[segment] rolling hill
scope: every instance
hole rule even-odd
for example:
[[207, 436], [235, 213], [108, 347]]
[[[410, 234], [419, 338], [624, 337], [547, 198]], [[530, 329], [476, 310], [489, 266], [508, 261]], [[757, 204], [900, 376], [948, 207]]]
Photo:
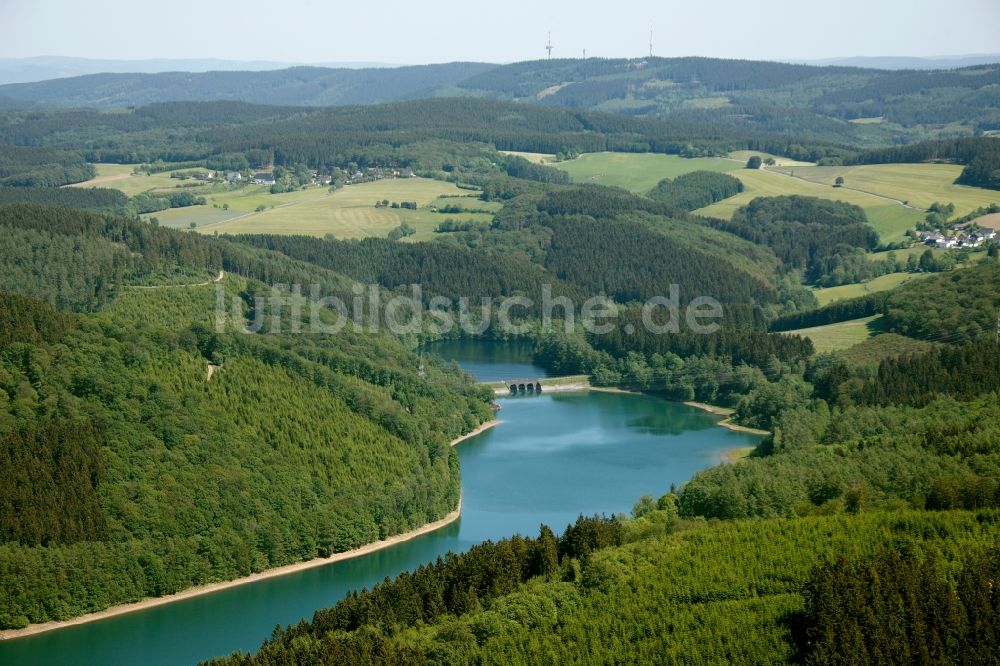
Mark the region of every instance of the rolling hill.
[[493, 69], [495, 65], [472, 63], [452, 63], [440, 65], [388, 68], [351, 69], [345, 68], [297, 67], [268, 71], [235, 71], [135, 73], [106, 73], [0, 86], [0, 96], [45, 106], [110, 108], [133, 106], [165, 101], [209, 101], [230, 100], [267, 104], [320, 106], [373, 103], [430, 96], [437, 90], [454, 85], [474, 75]]
[[994, 65], [977, 65], [951, 70], [890, 70], [841, 66], [824, 66], [687, 57], [683, 58], [538, 60], [505, 65], [466, 63], [363, 69], [300, 67], [267, 71], [231, 71], [98, 74], [0, 86], [0, 97], [16, 103], [39, 106], [114, 108], [168, 101], [209, 101], [224, 100], [283, 105], [320, 106], [362, 104], [440, 96], [487, 97], [570, 109], [595, 110], [646, 116], [678, 115], [684, 117], [738, 119], [754, 129], [776, 129], [845, 140], [860, 136], [872, 143], [888, 143], [888, 132], [910, 127], [922, 139], [933, 133], [953, 135], [1000, 128], [1000, 68]]

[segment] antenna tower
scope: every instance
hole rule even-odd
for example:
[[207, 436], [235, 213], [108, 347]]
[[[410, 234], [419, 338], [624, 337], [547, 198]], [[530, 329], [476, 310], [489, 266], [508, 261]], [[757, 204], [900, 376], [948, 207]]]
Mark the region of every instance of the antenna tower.
[[554, 47], [553, 46], [551, 40], [551, 31], [549, 31], [548, 36], [548, 42], [545, 48], [546, 48], [548, 54], [548, 58], [551, 59], [552, 51]]
[[652, 58], [653, 56], [653, 24], [651, 19], [650, 23], [649, 40], [649, 57]]

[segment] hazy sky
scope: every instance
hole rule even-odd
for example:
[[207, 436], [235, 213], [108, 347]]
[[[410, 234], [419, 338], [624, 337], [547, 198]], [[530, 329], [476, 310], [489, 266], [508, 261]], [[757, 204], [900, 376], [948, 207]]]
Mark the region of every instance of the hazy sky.
[[697, 55], [762, 59], [811, 59], [856, 55], [928, 55], [1000, 52], [1000, 0], [623, 0], [587, 1], [497, 0], [487, 3], [447, 0], [359, 0], [352, 2], [341, 0], [169, 0], [162, 2], [107, 0], [0, 0], [0, 57], [54, 55], [112, 59], [189, 58], [257, 59], [296, 62], [366, 61], [407, 64], [466, 60], [504, 62], [544, 58], [547, 33], [551, 29], [555, 57], [602, 56], [643, 56], [648, 50], [650, 20], [654, 26], [654, 53], [659, 56]]

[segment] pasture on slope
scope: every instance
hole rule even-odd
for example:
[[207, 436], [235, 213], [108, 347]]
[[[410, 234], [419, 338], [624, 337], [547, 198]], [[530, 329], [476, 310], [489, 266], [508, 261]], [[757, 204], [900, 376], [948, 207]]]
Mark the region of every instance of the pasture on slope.
[[813, 343], [817, 353], [845, 350], [865, 341], [872, 336], [880, 315], [831, 324], [788, 331], [787, 335], [799, 335], [810, 339]]
[[[871, 224], [879, 234], [883, 243], [904, 241], [906, 230], [913, 229], [924, 217], [924, 211], [935, 201], [955, 203], [957, 215], [963, 215], [977, 208], [1000, 202], [1000, 193], [985, 189], [953, 184], [963, 167], [949, 164], [899, 164], [844, 167], [823, 167], [753, 151], [737, 151], [724, 158], [685, 158], [680, 156], [648, 153], [591, 153], [550, 165], [568, 173], [575, 182], [621, 187], [644, 195], [661, 180], [700, 170], [729, 173], [743, 181], [745, 192], [694, 212], [705, 216], [730, 219], [735, 211], [757, 197], [792, 195], [811, 196], [855, 204], [865, 209]], [[743, 168], [750, 155], [775, 158], [777, 166], [756, 170]], [[837, 176], [845, 176], [844, 187], [834, 187]]]
[[[864, 208], [870, 222], [883, 243], [904, 241], [907, 229], [913, 229], [924, 217], [924, 209], [935, 201], [954, 202], [958, 216], [1000, 200], [1000, 194], [984, 189], [953, 184], [962, 167], [946, 164], [893, 164], [858, 167], [822, 167], [774, 156], [779, 166], [756, 170], [743, 168], [750, 155], [770, 156], [752, 151], [738, 151], [725, 158], [689, 158], [651, 153], [588, 153], [571, 160], [550, 165], [567, 173], [576, 182], [619, 187], [645, 195], [661, 180], [700, 170], [728, 173], [743, 181], [745, 192], [694, 212], [700, 215], [730, 219], [738, 207], [744, 206], [757, 197], [796, 195], [818, 197], [855, 204]], [[844, 187], [833, 187], [837, 176], [848, 173]]]
[[844, 188], [867, 192], [903, 201], [916, 208], [927, 209], [933, 202], [954, 203], [956, 216], [961, 216], [992, 203], [1000, 203], [1000, 192], [969, 186], [954, 184], [964, 168], [960, 165], [950, 164], [879, 164], [841, 167], [789, 167], [772, 169], [778, 172], [792, 174], [797, 178], [829, 186], [834, 185], [837, 177], [844, 177]]
[[928, 273], [890, 273], [865, 282], [848, 284], [832, 287], [816, 289], [813, 292], [820, 306], [825, 305], [834, 301], [862, 296], [869, 294], [891, 290], [913, 279], [918, 279], [932, 274]]
[[680, 175], [701, 170], [720, 172], [729, 172], [740, 169], [742, 165], [735, 161], [722, 158], [685, 158], [681, 156], [650, 153], [622, 153], [605, 152], [584, 154], [572, 160], [551, 165], [568, 173], [574, 182], [620, 187], [644, 195], [652, 189], [664, 178], [675, 178]]
[[[492, 221], [492, 215], [485, 213], [441, 214], [429, 209], [444, 197], [451, 204], [454, 198], [470, 194], [451, 183], [420, 178], [379, 181], [348, 186], [330, 193], [327, 188], [313, 188], [280, 195], [261, 194], [240, 199], [223, 196], [212, 196], [209, 201], [230, 203], [230, 211], [244, 211], [229, 219], [198, 224], [197, 230], [206, 233], [250, 233], [324, 235], [331, 234], [340, 239], [385, 236], [404, 221], [418, 231], [412, 239], [423, 240], [432, 238], [437, 225], [449, 218], [486, 223]], [[162, 223], [182, 227], [190, 209], [176, 209], [167, 213], [156, 214]], [[376, 208], [374, 203], [385, 200], [396, 202], [412, 201], [417, 203], [419, 210]], [[465, 199], [469, 208], [487, 208], [477, 200]], [[254, 212], [258, 205], [269, 206], [265, 211]], [[198, 213], [217, 210], [205, 205]]]
[[913, 208], [907, 208], [890, 200], [895, 198], [888, 195], [881, 196], [806, 180], [798, 177], [800, 171], [819, 167], [795, 167], [793, 176], [771, 169], [750, 170], [742, 169], [731, 173], [743, 182], [746, 191], [742, 193], [696, 211], [700, 215], [725, 219], [730, 219], [738, 208], [747, 204], [755, 198], [790, 195], [811, 196], [854, 204], [865, 209], [871, 225], [878, 233], [883, 243], [903, 240], [905, 231], [912, 228], [924, 218], [924, 211]]
[[[168, 171], [152, 174], [137, 174], [133, 172], [135, 165], [129, 164], [98, 163], [94, 165], [98, 175], [93, 179], [67, 186], [81, 188], [100, 187], [118, 189], [128, 196], [134, 196], [141, 193], [151, 191], [194, 191], [182, 186], [182, 184], [199, 184], [203, 181], [185, 180], [171, 178]], [[199, 168], [195, 169], [178, 169], [182, 171], [199, 171], [204, 172], [208, 169]]]

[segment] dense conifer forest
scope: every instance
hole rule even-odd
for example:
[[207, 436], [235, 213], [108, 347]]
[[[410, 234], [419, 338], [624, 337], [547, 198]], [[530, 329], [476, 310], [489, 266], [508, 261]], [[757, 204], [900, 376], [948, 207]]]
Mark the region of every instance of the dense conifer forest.
[[744, 190], [742, 182], [727, 174], [704, 171], [695, 171], [672, 179], [664, 179], [649, 194], [650, 198], [687, 211], [691, 211], [706, 207], [714, 203], [738, 194]]
[[[278, 631], [257, 653], [214, 660], [213, 664], [443, 663], [529, 664], [548, 659], [565, 663], [695, 663], [736, 662], [899, 663], [898, 654], [915, 656], [908, 663], [990, 663], [997, 630], [997, 592], [988, 585], [996, 574], [997, 511], [962, 513], [905, 512], [810, 517], [793, 520], [732, 521], [713, 525], [677, 517], [671, 497], [636, 508], [638, 517], [618, 527], [623, 543], [582, 554], [561, 546], [568, 535], [557, 540], [546, 527], [537, 539], [511, 539], [443, 561], [350, 598], [314, 617], [313, 622]], [[441, 596], [452, 584], [427, 584], [453, 570], [454, 582], [472, 582], [461, 599], [476, 593], [475, 576], [493, 573], [492, 588], [516, 587], [516, 591], [498, 595], [482, 590], [471, 608]], [[408, 609], [402, 616], [374, 610], [397, 606]], [[932, 571], [933, 591], [919, 588]]]
[[[295, 261], [269, 263], [269, 255], [128, 220], [25, 205], [0, 209], [5, 236], [12, 248], [30, 249], [30, 262], [8, 251], [2, 264], [5, 284], [28, 295], [4, 295], [0, 358], [0, 417], [4, 478], [0, 492], [0, 566], [6, 582], [0, 617], [6, 627], [66, 618], [120, 603], [352, 548], [421, 525], [452, 510], [458, 498], [457, 462], [446, 441], [472, 428], [490, 414], [484, 396], [463, 378], [432, 367], [433, 388], [417, 374], [417, 361], [397, 341], [376, 335], [348, 334], [329, 339], [299, 339], [291, 347], [277, 335], [242, 336], [246, 311], [223, 334], [213, 330], [214, 285], [194, 286], [217, 265], [245, 274], [225, 277], [226, 286], [238, 293], [257, 288], [254, 277], [295, 276]], [[127, 286], [165, 277], [178, 283], [153, 290]], [[45, 303], [93, 314], [64, 315]], [[222, 366], [208, 382], [208, 363]], [[54, 585], [68, 574], [72, 585]]]

